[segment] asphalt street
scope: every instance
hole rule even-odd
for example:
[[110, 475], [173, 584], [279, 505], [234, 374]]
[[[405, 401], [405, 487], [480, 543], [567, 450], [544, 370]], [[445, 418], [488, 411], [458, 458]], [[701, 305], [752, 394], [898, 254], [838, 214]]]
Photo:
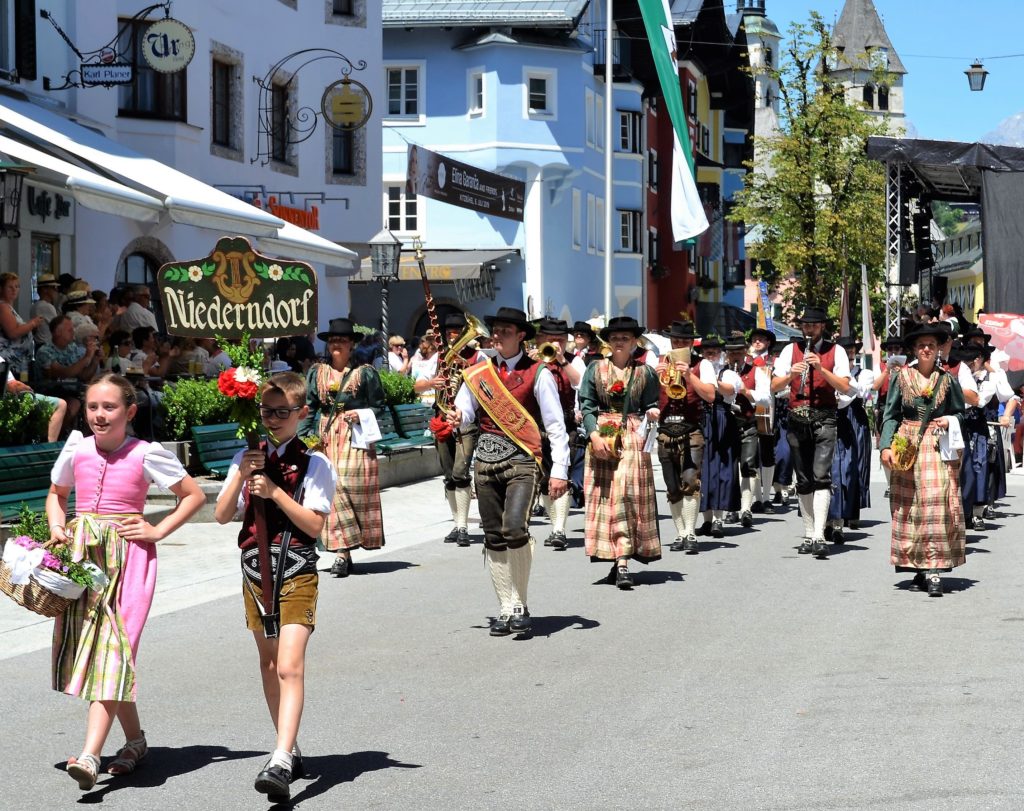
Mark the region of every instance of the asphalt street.
[[[800, 523], [795, 511], [759, 517], [752, 531], [731, 525], [721, 542], [704, 537], [697, 557], [666, 551], [674, 534], [663, 492], [659, 492], [664, 559], [647, 567], [636, 566], [637, 588], [625, 593], [601, 582], [608, 566], [589, 563], [582, 550], [582, 513], [570, 517], [570, 550], [559, 553], [538, 544], [529, 598], [536, 631], [531, 639], [490, 638], [486, 627], [496, 605], [478, 541], [468, 550], [441, 543], [446, 509], [437, 480], [384, 491], [387, 548], [376, 554], [356, 553], [357, 573], [341, 581], [322, 574], [318, 626], [310, 645], [301, 744], [312, 776], [293, 785], [295, 807], [306, 809], [1019, 809], [1023, 807], [1024, 544], [1021, 537], [1024, 477], [1011, 476], [1011, 491], [990, 531], [970, 534], [968, 564], [946, 577], [947, 594], [939, 600], [908, 590], [909, 580], [888, 565], [889, 530], [879, 470], [863, 527], [826, 562], [796, 555]], [[5, 600], [0, 605], [0, 675], [2, 716], [0, 809], [49, 809], [96, 803], [107, 809], [266, 809], [251, 785], [275, 739], [260, 691], [255, 646], [244, 626], [233, 537], [238, 528], [196, 523], [162, 544], [160, 590], [140, 651], [139, 707], [152, 749], [134, 776], [103, 779], [84, 796], [61, 769], [66, 758], [81, 751], [86, 705], [49, 691], [48, 625]], [[109, 759], [122, 741], [116, 731], [104, 753]]]

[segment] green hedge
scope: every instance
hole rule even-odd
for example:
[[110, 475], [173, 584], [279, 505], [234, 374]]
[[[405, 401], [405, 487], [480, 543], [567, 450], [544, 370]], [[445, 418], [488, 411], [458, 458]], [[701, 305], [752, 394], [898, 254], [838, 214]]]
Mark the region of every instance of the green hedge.
[[7, 394], [0, 398], [0, 445], [10, 446], [46, 442], [48, 433], [48, 424], [54, 410], [51, 404], [34, 398], [29, 392], [21, 394]]
[[379, 374], [385, 397], [386, 403], [390, 406], [405, 404], [416, 403], [419, 399], [414, 390], [413, 380], [409, 376], [386, 370], [381, 370]]
[[191, 439], [190, 430], [192, 426], [212, 425], [229, 422], [231, 400], [219, 391], [216, 380], [200, 380], [182, 379], [172, 384], [167, 384], [164, 388], [161, 405], [165, 418], [165, 438], [171, 441], [187, 441]]

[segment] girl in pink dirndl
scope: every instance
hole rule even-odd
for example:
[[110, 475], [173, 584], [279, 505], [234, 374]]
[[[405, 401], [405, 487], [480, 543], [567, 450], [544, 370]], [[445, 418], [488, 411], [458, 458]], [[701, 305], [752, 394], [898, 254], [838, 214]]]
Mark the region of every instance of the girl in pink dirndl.
[[[70, 545], [75, 560], [87, 560], [102, 569], [109, 581], [100, 592], [88, 590], [55, 621], [53, 644], [53, 689], [90, 701], [85, 742], [81, 755], [68, 761], [67, 771], [84, 791], [94, 787], [100, 768], [100, 753], [116, 717], [128, 739], [108, 768], [110, 774], [128, 774], [148, 752], [136, 705], [136, 660], [140, 638], [152, 603], [157, 572], [156, 543], [178, 528], [204, 504], [205, 496], [177, 459], [159, 445], [127, 436], [128, 425], [136, 411], [134, 387], [124, 378], [107, 372], [90, 385], [86, 393], [86, 419], [94, 435], [87, 438], [73, 431], [53, 468], [46, 509], [52, 540]], [[177, 507], [154, 527], [142, 515], [150, 482], [172, 491], [179, 499]], [[67, 501], [72, 488], [76, 494], [76, 516], [67, 521]]]

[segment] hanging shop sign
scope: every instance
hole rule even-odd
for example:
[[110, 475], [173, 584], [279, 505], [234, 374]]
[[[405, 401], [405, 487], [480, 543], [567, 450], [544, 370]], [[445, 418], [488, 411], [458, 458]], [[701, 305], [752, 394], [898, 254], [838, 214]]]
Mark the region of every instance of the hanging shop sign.
[[192, 33], [186, 25], [172, 17], [155, 22], [146, 29], [143, 36], [141, 46], [144, 59], [153, 70], [163, 73], [174, 73], [185, 69], [191, 61], [195, 52], [195, 41]]
[[359, 82], [346, 77], [328, 86], [324, 92], [321, 102], [321, 108], [325, 121], [334, 128], [345, 131], [355, 131], [364, 126], [371, 116], [372, 110], [372, 99], [367, 88]]
[[98, 86], [110, 87], [114, 85], [131, 84], [134, 78], [134, 69], [131, 63], [115, 62], [110, 64], [96, 63], [81, 63], [80, 70], [82, 85], [87, 87]]
[[522, 222], [523, 218], [525, 197], [525, 182], [494, 173], [452, 159], [416, 145], [410, 145], [408, 151], [407, 178], [407, 193], [423, 196], [482, 213]]
[[245, 237], [222, 237], [210, 255], [201, 259], [167, 263], [160, 268], [157, 278], [168, 333], [175, 336], [240, 338], [246, 333], [256, 338], [280, 337], [315, 332], [318, 322], [317, 276], [312, 267], [303, 262], [267, 257], [256, 252]]

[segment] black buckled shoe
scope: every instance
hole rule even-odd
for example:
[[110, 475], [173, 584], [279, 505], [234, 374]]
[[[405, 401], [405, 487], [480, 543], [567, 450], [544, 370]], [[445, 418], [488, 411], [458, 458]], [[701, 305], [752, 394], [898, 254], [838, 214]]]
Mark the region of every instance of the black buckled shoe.
[[764, 503], [756, 499], [752, 504], [750, 512], [754, 514], [762, 514], [765, 512]]
[[511, 634], [510, 619], [508, 616], [499, 616], [492, 621], [489, 634], [496, 637], [501, 636], [507, 636]]
[[812, 551], [812, 543], [810, 539], [804, 538], [798, 548], [798, 554], [810, 554]]
[[677, 536], [676, 538], [669, 547], [670, 551], [683, 551], [685, 547], [685, 540], [683, 536]]
[[553, 533], [547, 537], [542, 544], [546, 547], [548, 547], [552, 546], [552, 537]]
[[471, 543], [467, 528], [458, 528], [456, 543], [458, 547], [469, 547]]
[[292, 758], [291, 781], [294, 782], [299, 779], [306, 777], [306, 772], [301, 754], [297, 753], [293, 747], [292, 754]]
[[704, 521], [696, 531], [696, 535], [701, 536], [710, 536], [712, 528], [712, 521]]
[[830, 553], [829, 544], [825, 541], [820, 539], [812, 542], [812, 552], [817, 559], [827, 559]]
[[330, 570], [330, 574], [335, 577], [342, 578], [347, 577], [350, 572], [350, 559], [344, 556], [339, 555], [335, 557]]
[[731, 510], [726, 512], [724, 519], [725, 523], [734, 524], [739, 522], [739, 516], [737, 512]]
[[973, 516], [973, 524], [970, 528], [974, 529], [975, 531], [984, 532], [986, 528], [985, 521], [981, 515]]
[[513, 609], [513, 614], [509, 623], [510, 632], [517, 634], [522, 634], [527, 633], [531, 630], [532, 622], [529, 612], [525, 607], [517, 607]]
[[634, 585], [633, 579], [627, 568], [622, 566], [616, 568], [615, 584], [617, 588], [624, 590], [630, 590]]
[[831, 542], [834, 534], [834, 527], [828, 524], [827, 523], [823, 530], [824, 538], [825, 542]]
[[458, 536], [459, 528], [454, 526], [451, 531], [444, 537], [443, 542], [446, 543], [452, 543], [456, 542]]
[[771, 502], [765, 501], [767, 502], [762, 502], [762, 510], [764, 514], [775, 514], [776, 512], [775, 508]]
[[781, 506], [784, 502], [783, 495], [781, 491], [775, 491], [772, 502], [774, 505]]
[[918, 571], [915, 575], [909, 587], [909, 590], [920, 592], [926, 590], [926, 580], [924, 571]]
[[723, 522], [720, 520], [716, 520], [712, 522], [711, 536], [714, 538], [724, 538], [724, 531]]
[[840, 527], [835, 527], [832, 532], [831, 543], [838, 544], [845, 544], [845, 539], [843, 529]]
[[983, 518], [990, 520], [994, 520], [996, 517], [996, 513], [993, 505], [986, 505], [983, 511]]
[[927, 592], [929, 597], [943, 597], [943, 588], [941, 579], [938, 574], [931, 574], [927, 579]]
[[553, 532], [549, 538], [550, 546], [557, 551], [564, 551], [567, 547], [567, 540], [564, 532]]
[[290, 784], [292, 780], [292, 772], [282, 766], [268, 763], [266, 767], [258, 774], [254, 786], [257, 792], [267, 795], [268, 802], [281, 803], [288, 802], [290, 798]]
[[744, 511], [741, 515], [740, 522], [743, 527], [748, 528], [752, 527], [753, 520], [752, 517], [752, 511]]
[[687, 555], [695, 555], [699, 553], [697, 538], [693, 535], [689, 535], [684, 542], [683, 549]]

